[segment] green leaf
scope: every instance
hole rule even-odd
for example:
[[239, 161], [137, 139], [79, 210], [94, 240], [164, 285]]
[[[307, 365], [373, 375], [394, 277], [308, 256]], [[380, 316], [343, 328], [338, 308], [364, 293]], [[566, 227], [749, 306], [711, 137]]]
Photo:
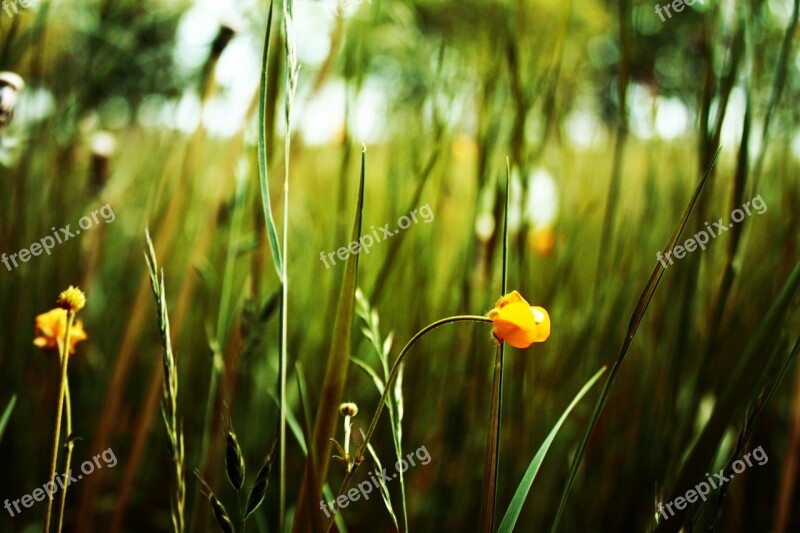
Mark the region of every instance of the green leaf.
[[[696, 481], [697, 473], [706, 471], [728, 426], [735, 417], [741, 414], [741, 406], [754, 398], [764, 381], [764, 373], [773, 367], [775, 350], [766, 360], [762, 357], [765, 352], [770, 353], [769, 347], [775, 340], [775, 332], [780, 330], [779, 320], [786, 315], [788, 309], [800, 286], [800, 262], [798, 262], [777, 298], [773, 302], [741, 356], [736, 367], [727, 379], [725, 387], [721, 393], [710, 418], [691, 450], [666, 501], [671, 501], [687, 491]], [[655, 530], [659, 533], [679, 530], [688, 509], [678, 510], [670, 520], [661, 521]]]
[[[752, 413], [750, 417], [743, 423], [743, 431], [738, 440], [740, 447], [749, 441], [755, 431], [759, 426], [760, 421], [789, 371], [792, 367], [800, 351], [800, 336], [795, 341], [794, 345], [790, 352], [784, 361], [777, 375], [768, 383], [763, 387], [759, 387], [760, 393], [757, 395], [758, 401], [751, 401], [746, 411]], [[741, 456], [742, 451], [740, 448], [736, 453], [732, 454], [726, 464], [725, 468], [726, 472], [732, 468], [732, 463]], [[707, 498], [696, 512], [694, 516], [699, 516], [703, 514], [706, 508], [712, 504], [712, 500]], [[721, 497], [718, 501], [718, 505], [722, 504], [723, 500]]]
[[[633, 312], [617, 358], [612, 367], [601, 394], [596, 403], [591, 420], [588, 424], [573, 460], [570, 471], [550, 532], [555, 533], [562, 515], [590, 436], [594, 430], [605, 406], [605, 403], [646, 311], [654, 295], [666, 268], [661, 262], [657, 263], [641, 294]], [[718, 149], [703, 177], [700, 181], [681, 218], [665, 248], [665, 256], [672, 252], [678, 241], [691, 213], [710, 174], [720, 150]]]
[[[298, 387], [298, 393], [301, 405], [301, 411], [303, 415], [303, 428], [307, 449], [313, 448], [313, 437], [311, 431], [311, 418], [305, 377], [300, 361], [296, 362], [296, 375]], [[315, 493], [320, 485], [314, 454], [307, 455], [308, 461], [307, 460], [306, 480], [310, 486], [314, 488]], [[318, 531], [322, 529], [322, 519], [319, 513], [313, 513], [313, 530]]]
[[[307, 448], [300, 425], [293, 413], [291, 409], [286, 409], [287, 423], [303, 454], [307, 456]], [[335, 523], [340, 533], [347, 533], [347, 529], [342, 518], [342, 513], [336, 513], [334, 516]], [[326, 501], [332, 501], [335, 496], [327, 483], [324, 483], [322, 491]], [[276, 395], [272, 391], [268, 391], [268, 394], [275, 405], [279, 407], [280, 403]]]
[[[344, 389], [348, 367], [354, 314], [359, 254], [351, 254], [347, 259], [344, 276], [339, 296], [333, 334], [314, 427], [314, 450], [309, 450], [306, 467], [308, 470], [313, 453], [319, 480], [326, 480], [331, 454], [331, 443], [329, 439], [333, 437], [339, 413], [339, 407]], [[319, 487], [308, 487], [305, 476], [295, 514], [294, 531], [305, 531], [309, 526], [310, 513], [320, 513], [317, 502]], [[361, 233], [365, 177], [365, 153], [362, 152], [360, 180], [351, 237], [351, 241], [357, 241]]]
[[[398, 521], [391, 502], [391, 496], [388, 487], [382, 477], [378, 476], [379, 488], [385, 506], [393, 523], [395, 530], [399, 531]], [[374, 471], [383, 472], [383, 467], [372, 445], [368, 442], [367, 447], [375, 465]]]
[[258, 159], [259, 173], [262, 201], [271, 253], [278, 278], [282, 277], [282, 260], [277, 232], [271, 208], [268, 179], [266, 134], [264, 130], [266, 123], [267, 99], [267, 74], [273, 7], [273, 2], [270, 2], [268, 21], [262, 56], [259, 93], [258, 128]]
[[584, 385], [560, 417], [535, 455], [518, 486], [510, 504], [499, 526], [498, 533], [512, 532], [533, 482], [551, 445], [564, 422], [573, 409], [606, 370], [605, 365]]
[[[496, 351], [496, 357], [493, 380], [491, 406], [484, 465], [484, 483], [482, 491], [482, 505], [481, 516], [482, 530], [486, 533], [491, 533], [494, 528], [496, 509], [497, 483], [501, 429], [502, 398], [505, 343], [500, 343]], [[510, 174], [510, 163], [506, 157], [507, 168], [505, 184], [502, 263], [501, 280], [501, 296], [507, 293], [508, 249], [508, 218]]]
[[492, 533], [494, 526], [494, 521], [496, 494], [496, 487], [500, 422], [500, 403], [502, 384], [502, 344], [497, 346], [496, 350], [491, 399], [491, 403], [484, 462], [484, 482], [482, 490], [481, 529], [484, 533]]
[[[384, 384], [383, 382], [376, 372], [363, 361], [360, 359], [351, 356], [352, 362], [358, 366], [362, 370], [370, 377], [372, 378], [373, 382], [377, 389], [379, 394], [383, 394], [384, 388]], [[387, 404], [389, 403], [387, 400]]]
[[8, 404], [3, 414], [0, 418], [0, 439], [2, 439], [4, 432], [13, 410], [16, 402], [16, 395], [12, 395], [11, 399]]

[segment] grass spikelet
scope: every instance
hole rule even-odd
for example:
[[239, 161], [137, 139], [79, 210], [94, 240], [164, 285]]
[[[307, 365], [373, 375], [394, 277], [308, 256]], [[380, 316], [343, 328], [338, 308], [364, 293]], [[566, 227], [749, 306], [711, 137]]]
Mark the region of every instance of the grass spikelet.
[[277, 442], [277, 434], [273, 439], [270, 450], [266, 457], [264, 462], [259, 471], [249, 493], [245, 510], [244, 521], [263, 503], [268, 485], [269, 476], [274, 462]]
[[[383, 378], [365, 362], [354, 357], [350, 359], [371, 378], [379, 395], [384, 393], [384, 384], [389, 378], [389, 366], [388, 362], [393, 340], [393, 332], [389, 333], [384, 341], [381, 337], [379, 315], [372, 307], [361, 289], [356, 289], [356, 313], [365, 323], [362, 332], [369, 341], [378, 357], [383, 374]], [[404, 409], [402, 387], [403, 368], [401, 364], [395, 381], [393, 394], [387, 397], [386, 403], [390, 421], [393, 442], [397, 459], [402, 459], [403, 455], [402, 446], [402, 424]], [[408, 519], [404, 472], [400, 471], [398, 475], [403, 513], [404, 530], [408, 531]], [[397, 521], [388, 496], [388, 487], [385, 487], [386, 495], [384, 499], [388, 510], [397, 528]], [[369, 450], [375, 459], [377, 458], [370, 446]], [[382, 496], [385, 488], [381, 487]]]
[[173, 461], [175, 480], [175, 491], [173, 496], [172, 513], [173, 530], [177, 533], [183, 532], [185, 526], [184, 515], [186, 488], [185, 480], [184, 447], [183, 431], [177, 418], [178, 376], [177, 360], [172, 348], [168, 313], [166, 299], [163, 269], [159, 270], [153, 244], [148, 230], [146, 230], [147, 249], [145, 255], [150, 277], [151, 285], [156, 302], [157, 320], [162, 342], [164, 375], [162, 403], [162, 415], [167, 433], [169, 450]]
[[[392, 520], [394, 526], [396, 530], [400, 531], [397, 518], [392, 505], [390, 494], [388, 487], [382, 478], [378, 477], [380, 491], [384, 504]], [[376, 471], [382, 471], [383, 467], [376, 452], [371, 444], [367, 444], [367, 448], [374, 463]], [[406, 525], [406, 531], [407, 529], [407, 523]]]
[[233, 429], [229, 415], [226, 419], [227, 430], [226, 431], [226, 443], [225, 456], [226, 474], [229, 481], [238, 494], [243, 488], [245, 472], [245, 464], [237, 436]]
[[213, 514], [217, 523], [222, 531], [225, 533], [234, 533], [235, 530], [232, 522], [224, 506], [215, 495], [208, 484], [202, 477], [199, 471], [195, 469], [195, 474], [201, 484], [201, 491], [208, 499], [211, 505]]

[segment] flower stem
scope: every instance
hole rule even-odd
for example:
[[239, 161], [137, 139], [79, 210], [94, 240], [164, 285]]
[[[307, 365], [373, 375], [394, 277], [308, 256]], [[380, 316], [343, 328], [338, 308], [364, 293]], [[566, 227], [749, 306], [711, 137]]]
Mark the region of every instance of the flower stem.
[[[364, 440], [359, 447], [355, 455], [359, 459], [364, 457], [364, 453], [375, 430], [379, 419], [399, 372], [400, 366], [414, 344], [430, 331], [446, 324], [465, 321], [493, 323], [491, 319], [485, 316], [471, 315], [458, 315], [439, 320], [425, 327], [412, 337], [400, 352], [392, 367], [380, 400], [368, 429], [364, 436]], [[344, 493], [360, 465], [360, 461], [356, 461], [352, 469], [347, 473], [337, 494], [337, 498]], [[333, 516], [327, 519], [323, 532], [329, 531], [333, 522]]]
[[[75, 313], [72, 309], [67, 309], [66, 328], [64, 342], [60, 347], [61, 376], [58, 397], [58, 406], [57, 410], [49, 478], [50, 487], [54, 486], [60, 436], [62, 414], [67, 380], [67, 374], [70, 346], [70, 333], [74, 321]], [[49, 533], [53, 502], [52, 497], [48, 499], [43, 529], [43, 533]]]
[[489, 425], [487, 433], [487, 439], [485, 457], [481, 520], [483, 532], [491, 533], [494, 529], [499, 453], [502, 385], [503, 363], [503, 345], [498, 345], [496, 352]]
[[[65, 392], [64, 399], [66, 435], [66, 450], [64, 472], [67, 473], [70, 471], [72, 452], [74, 446], [72, 436], [71, 400], [68, 378], [65, 382]], [[60, 506], [57, 531], [61, 533], [63, 525], [63, 519], [65, 508], [67, 489], [69, 484], [65, 484], [60, 496]]]

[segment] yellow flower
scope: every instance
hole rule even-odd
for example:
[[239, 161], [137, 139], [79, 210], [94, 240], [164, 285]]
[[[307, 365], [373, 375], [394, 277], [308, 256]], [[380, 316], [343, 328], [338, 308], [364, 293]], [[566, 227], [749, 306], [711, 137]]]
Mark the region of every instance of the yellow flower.
[[498, 342], [505, 342], [517, 348], [524, 349], [536, 342], [544, 342], [550, 336], [550, 317], [544, 308], [531, 305], [515, 290], [500, 299], [493, 310], [488, 313], [488, 317], [493, 320], [493, 335]]
[[[35, 346], [45, 349], [59, 349], [63, 343], [66, 329], [67, 312], [65, 309], [57, 308], [37, 316], [35, 320], [35, 331], [36, 337], [33, 342]], [[88, 339], [88, 337], [80, 320], [76, 320], [73, 324], [70, 333], [70, 354], [75, 353], [75, 347], [78, 342]]]
[[74, 312], [80, 311], [85, 306], [86, 302], [85, 294], [78, 288], [71, 285], [68, 288], [60, 293], [58, 301], [59, 307], [66, 310], [71, 310]]
[[542, 226], [529, 230], [528, 235], [528, 247], [538, 255], [542, 257], [546, 257], [549, 256], [553, 249], [555, 244], [555, 233], [552, 226]]

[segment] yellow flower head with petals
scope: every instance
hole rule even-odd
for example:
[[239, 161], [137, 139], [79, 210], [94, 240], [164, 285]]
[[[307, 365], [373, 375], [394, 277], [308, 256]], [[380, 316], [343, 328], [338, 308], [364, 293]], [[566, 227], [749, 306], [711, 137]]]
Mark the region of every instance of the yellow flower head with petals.
[[[35, 331], [36, 337], [33, 342], [35, 346], [45, 349], [59, 349], [64, 340], [66, 328], [67, 316], [67, 310], [60, 308], [56, 308], [52, 310], [37, 316], [35, 320]], [[74, 354], [77, 343], [87, 339], [88, 337], [80, 320], [76, 320], [72, 326], [70, 333], [70, 345], [69, 353]]]
[[71, 285], [66, 290], [61, 292], [59, 296], [58, 303], [60, 308], [77, 312], [84, 308], [86, 303], [86, 298], [84, 293], [78, 288]]
[[500, 299], [496, 304], [495, 308], [488, 313], [488, 317], [493, 320], [493, 334], [499, 343], [505, 342], [519, 349], [524, 349], [536, 342], [544, 342], [550, 336], [550, 319], [548, 313], [544, 308], [531, 305], [515, 290]]

